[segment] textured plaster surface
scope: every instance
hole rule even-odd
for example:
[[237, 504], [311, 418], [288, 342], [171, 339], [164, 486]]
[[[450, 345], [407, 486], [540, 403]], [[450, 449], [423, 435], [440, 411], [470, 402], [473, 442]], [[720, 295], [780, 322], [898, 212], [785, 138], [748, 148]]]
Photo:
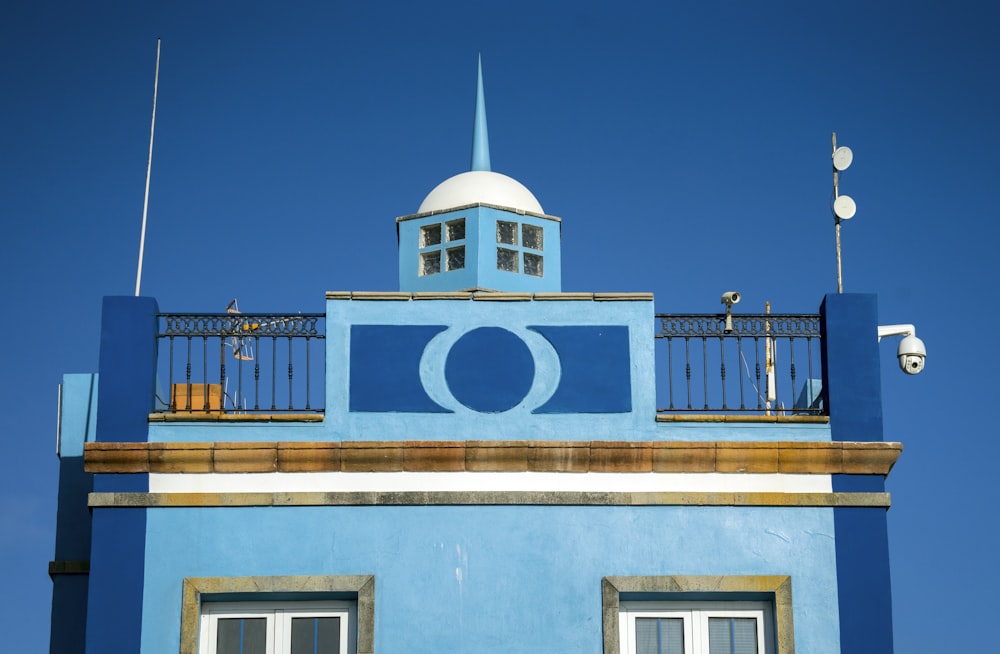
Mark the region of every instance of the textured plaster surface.
[[143, 653], [178, 652], [184, 577], [342, 575], [375, 574], [378, 580], [374, 645], [379, 653], [551, 651], [555, 652], [599, 652], [602, 646], [602, 579], [611, 576], [789, 576], [795, 589], [794, 613], [795, 643], [799, 651], [822, 654], [840, 652], [832, 508], [523, 506], [378, 506], [370, 507], [245, 507], [148, 509], [143, 610]]

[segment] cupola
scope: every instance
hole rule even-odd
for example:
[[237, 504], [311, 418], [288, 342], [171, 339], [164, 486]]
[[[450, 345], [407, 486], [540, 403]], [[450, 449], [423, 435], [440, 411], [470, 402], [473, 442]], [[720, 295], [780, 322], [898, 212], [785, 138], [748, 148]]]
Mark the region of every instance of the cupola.
[[560, 219], [546, 214], [530, 190], [513, 178], [491, 170], [481, 59], [478, 64], [476, 102], [470, 170], [451, 177], [437, 185], [423, 200], [416, 213], [398, 218], [400, 290], [408, 292], [433, 291], [484, 290], [515, 292], [561, 292]]

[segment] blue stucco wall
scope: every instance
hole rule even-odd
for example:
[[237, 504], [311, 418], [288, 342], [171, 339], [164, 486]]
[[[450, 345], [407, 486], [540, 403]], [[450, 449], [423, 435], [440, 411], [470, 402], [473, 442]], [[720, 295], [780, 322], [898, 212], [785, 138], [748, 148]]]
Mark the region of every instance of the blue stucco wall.
[[462, 506], [396, 507], [150, 508], [147, 525], [142, 650], [145, 654], [178, 652], [182, 581], [184, 577], [365, 574], [376, 574], [375, 648], [379, 653], [498, 652], [602, 652], [601, 577], [609, 575], [792, 575], [796, 650], [816, 654], [840, 653], [832, 509], [820, 508], [527, 506]]
[[[327, 397], [325, 425], [333, 440], [366, 440], [561, 439], [652, 438], [656, 431], [652, 304], [649, 300], [617, 301], [515, 301], [447, 300], [391, 301], [329, 300], [327, 308]], [[501, 334], [484, 330], [502, 329], [508, 340], [520, 341], [531, 358], [532, 368], [499, 366], [481, 378], [495, 393], [507, 386], [529, 387], [522, 400], [507, 411], [474, 410], [457, 398], [452, 386], [468, 387], [455, 368], [483, 366], [487, 356], [477, 358], [475, 345], [462, 354], [464, 340], [477, 332], [494, 341]], [[371, 332], [392, 328], [401, 333], [412, 331], [416, 335], [405, 340], [412, 353], [386, 358]], [[423, 394], [446, 412], [412, 411], [413, 398]], [[584, 382], [594, 378], [613, 379], [617, 389], [609, 396], [601, 386]], [[360, 402], [355, 395], [368, 392], [372, 402]], [[399, 385], [404, 378], [413, 389], [403, 391]], [[405, 337], [396, 335], [391, 340], [399, 344]]]

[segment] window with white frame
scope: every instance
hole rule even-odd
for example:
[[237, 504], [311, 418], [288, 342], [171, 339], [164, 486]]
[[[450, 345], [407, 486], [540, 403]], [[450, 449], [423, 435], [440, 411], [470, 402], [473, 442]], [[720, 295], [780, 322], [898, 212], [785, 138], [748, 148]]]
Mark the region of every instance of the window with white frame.
[[773, 628], [773, 615], [769, 602], [663, 602], [639, 601], [621, 603], [619, 632], [621, 639], [621, 652], [631, 654], [771, 654], [775, 652]]
[[783, 654], [794, 651], [794, 634], [791, 577], [786, 575], [660, 575], [656, 576], [608, 576], [602, 578], [603, 654]]
[[375, 579], [373, 575], [310, 575], [306, 576], [191, 577], [183, 579], [182, 593], [180, 654], [345, 654], [371, 654], [374, 650], [374, 607]]
[[349, 601], [312, 601], [308, 602], [269, 602], [203, 603], [200, 623], [199, 652], [203, 654], [354, 654], [357, 650], [357, 616], [356, 603]]

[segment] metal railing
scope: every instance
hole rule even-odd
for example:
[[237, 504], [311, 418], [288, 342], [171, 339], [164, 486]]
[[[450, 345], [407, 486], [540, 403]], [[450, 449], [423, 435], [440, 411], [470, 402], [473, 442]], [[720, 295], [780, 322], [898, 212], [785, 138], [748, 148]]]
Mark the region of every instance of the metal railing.
[[[158, 347], [156, 412], [187, 414], [323, 412], [325, 403], [325, 314], [190, 314], [158, 314]], [[161, 384], [165, 375], [166, 387]]]
[[658, 412], [697, 413], [740, 412], [766, 415], [825, 414], [821, 394], [820, 315], [764, 314], [732, 315], [732, 329], [727, 332], [725, 315], [656, 314], [658, 329], [655, 337], [666, 342], [665, 347], [656, 347], [658, 390]]

